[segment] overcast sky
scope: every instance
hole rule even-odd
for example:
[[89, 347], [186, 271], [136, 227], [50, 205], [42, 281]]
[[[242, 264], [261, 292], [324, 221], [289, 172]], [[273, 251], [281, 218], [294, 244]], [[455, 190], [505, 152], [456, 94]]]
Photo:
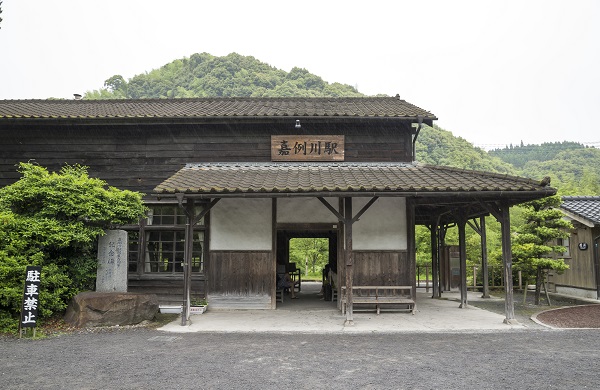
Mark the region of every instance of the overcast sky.
[[600, 106], [600, 0], [487, 1], [483, 0], [338, 1], [328, 0], [278, 1], [94, 0], [4, 0], [0, 36], [0, 99], [72, 98], [73, 94], [101, 88], [107, 78], [118, 73], [127, 78], [157, 68], [176, 59], [202, 52], [220, 56], [233, 52], [252, 56], [286, 72], [295, 66], [304, 68], [328, 81], [353, 85], [366, 94], [399, 94], [404, 99], [435, 114], [441, 127], [481, 147], [569, 140], [600, 147], [600, 131], [594, 121]]

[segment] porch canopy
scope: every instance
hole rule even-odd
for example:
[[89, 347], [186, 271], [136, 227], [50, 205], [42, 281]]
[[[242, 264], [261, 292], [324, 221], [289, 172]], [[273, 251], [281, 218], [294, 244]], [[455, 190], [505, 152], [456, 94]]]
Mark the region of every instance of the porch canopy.
[[[215, 202], [222, 198], [258, 198], [317, 197], [339, 220], [344, 227], [345, 241], [344, 262], [346, 266], [346, 286], [348, 293], [347, 323], [352, 323], [352, 224], [380, 197], [405, 197], [407, 201], [407, 218], [409, 226], [409, 255], [415, 257], [414, 225], [428, 225], [432, 230], [432, 243], [437, 242], [434, 238], [438, 227], [456, 223], [459, 228], [459, 238], [461, 249], [461, 307], [466, 307], [466, 257], [464, 237], [464, 229], [468, 220], [492, 214], [501, 222], [506, 286], [506, 322], [515, 322], [512, 295], [509, 206], [552, 195], [557, 191], [546, 183], [512, 176], [416, 163], [345, 163], [202, 163], [188, 164], [153, 190], [157, 197], [176, 197], [183, 207], [183, 200], [207, 199]], [[351, 197], [372, 197], [372, 201], [356, 214], [352, 213]], [[344, 210], [339, 210], [325, 201], [326, 197], [344, 198]], [[199, 220], [201, 216], [188, 215], [190, 221]], [[435, 268], [436, 254], [432, 253]]]

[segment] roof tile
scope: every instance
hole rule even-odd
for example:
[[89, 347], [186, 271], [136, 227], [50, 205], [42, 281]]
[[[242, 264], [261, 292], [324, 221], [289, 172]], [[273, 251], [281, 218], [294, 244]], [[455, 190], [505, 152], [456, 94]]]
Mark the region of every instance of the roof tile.
[[579, 216], [597, 225], [600, 225], [600, 196], [562, 196], [563, 203], [561, 204], [561, 208], [571, 213]]
[[39, 118], [84, 118], [88, 119], [103, 118], [189, 118], [212, 117], [271, 117], [294, 116], [327, 117], [349, 116], [356, 117], [370, 117], [415, 118], [420, 115], [425, 120], [433, 120], [437, 119], [433, 114], [398, 98], [388, 97], [364, 97], [348, 98], [206, 98], [184, 99], [110, 100], [0, 100], [0, 119]]
[[164, 194], [181, 192], [202, 194], [243, 193], [260, 193], [264, 194], [314, 192], [476, 192], [499, 191], [538, 191], [545, 192], [549, 190], [534, 180], [505, 175], [412, 163], [201, 163], [187, 165], [155, 188], [155, 192]]

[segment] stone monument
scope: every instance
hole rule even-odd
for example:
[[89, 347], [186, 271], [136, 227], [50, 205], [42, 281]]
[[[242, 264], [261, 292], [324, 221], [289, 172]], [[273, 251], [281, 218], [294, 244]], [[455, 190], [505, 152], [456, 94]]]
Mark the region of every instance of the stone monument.
[[123, 230], [108, 230], [104, 236], [100, 237], [98, 245], [98, 262], [96, 286], [96, 292], [127, 292], [127, 283], [128, 261], [127, 253], [128, 249], [128, 241], [127, 232]]

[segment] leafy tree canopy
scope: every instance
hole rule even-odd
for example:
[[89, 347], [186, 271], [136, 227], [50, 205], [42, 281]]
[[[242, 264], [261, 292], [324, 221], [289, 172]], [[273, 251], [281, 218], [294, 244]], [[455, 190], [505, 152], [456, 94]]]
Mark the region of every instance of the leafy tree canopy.
[[80, 291], [94, 288], [96, 264], [96, 240], [106, 228], [136, 221], [143, 215], [145, 208], [142, 203], [142, 194], [108, 187], [105, 182], [88, 176], [86, 166], [64, 166], [60, 172], [49, 173], [46, 168], [30, 163], [21, 163], [19, 168], [22, 178], [13, 184], [0, 189], [0, 280], [2, 287], [0, 291], [0, 329], [17, 328], [26, 265], [42, 266], [42, 280], [39, 309], [40, 318], [46, 318], [65, 309], [70, 299]]
[[304, 69], [295, 67], [289, 72], [277, 69], [250, 56], [244, 56], [234, 53], [222, 57], [218, 57], [205, 53], [195, 53], [188, 58], [178, 59], [148, 73], [137, 75], [128, 80], [119, 75], [115, 75], [106, 80], [103, 88], [85, 93], [85, 99], [160, 98], [223, 97], [309, 97], [364, 96], [351, 86], [338, 83], [330, 83]]

